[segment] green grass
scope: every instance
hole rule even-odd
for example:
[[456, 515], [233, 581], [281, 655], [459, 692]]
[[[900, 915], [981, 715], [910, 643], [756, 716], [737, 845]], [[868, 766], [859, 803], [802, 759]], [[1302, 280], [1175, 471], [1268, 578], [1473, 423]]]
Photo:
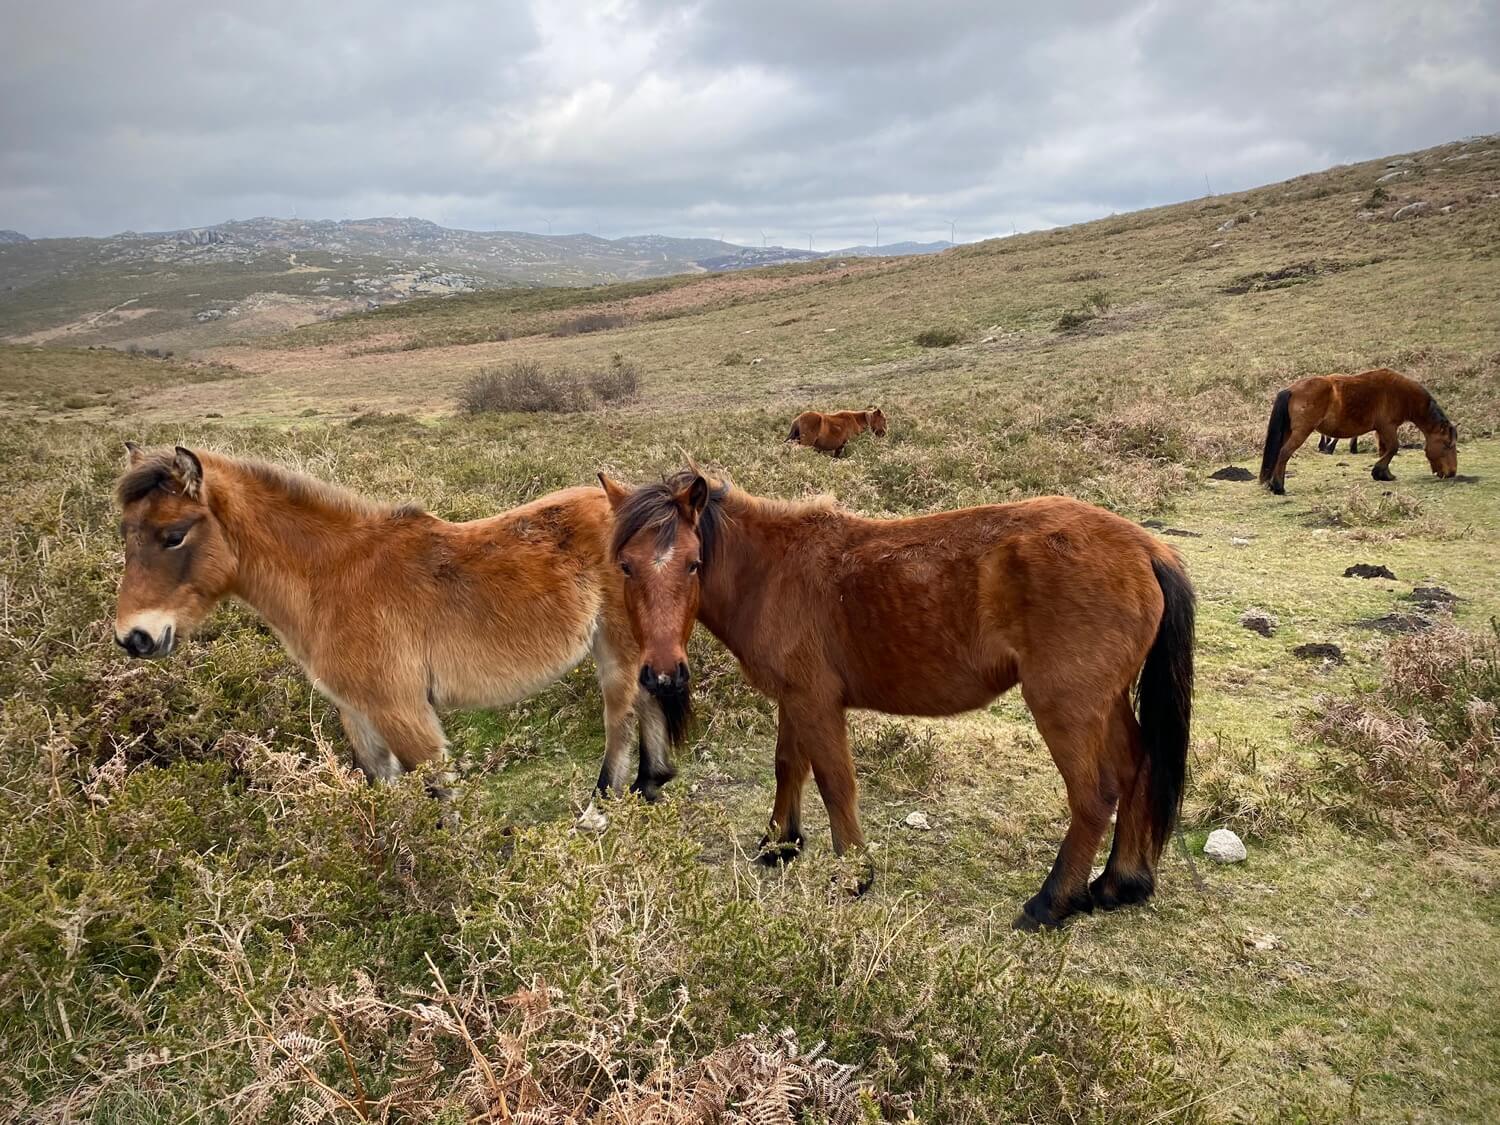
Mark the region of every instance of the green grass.
[[[1487, 303], [1495, 203], [1379, 228], [1352, 218], [1382, 165], [1377, 161], [1274, 187], [867, 269], [753, 277], [602, 334], [345, 354], [471, 330], [505, 310], [564, 319], [580, 311], [578, 291], [428, 302], [293, 334], [274, 350], [232, 352], [245, 377], [201, 384], [173, 380], [185, 366], [94, 352], [5, 352], [0, 389], [32, 423], [0, 431], [0, 761], [0, 1115], [129, 1121], [342, 1115], [362, 1104], [413, 1117], [494, 1108], [486, 1058], [509, 1105], [572, 1109], [641, 1096], [653, 1073], [677, 1083], [743, 1034], [774, 1055], [780, 1028], [857, 1071], [869, 1116], [927, 1121], [1489, 1121], [1500, 1115], [1500, 903], [1486, 706], [1495, 700], [1483, 639], [1500, 610], [1500, 375]], [[120, 561], [109, 489], [123, 437], [254, 453], [453, 519], [485, 515], [606, 470], [639, 481], [694, 455], [753, 491], [789, 498], [831, 492], [856, 511], [896, 515], [1059, 491], [1162, 522], [1200, 591], [1197, 712], [1183, 838], [1195, 853], [1211, 828], [1231, 826], [1249, 842], [1248, 862], [1225, 868], [1169, 850], [1151, 907], [1079, 920], [1059, 935], [1014, 935], [1006, 924], [1043, 877], [1067, 822], [1061, 783], [1018, 695], [952, 721], [851, 717], [877, 885], [862, 901], [844, 898], [817, 794], [807, 794], [807, 855], [784, 874], [748, 864], [771, 801], [775, 712], [701, 630], [690, 644], [701, 719], [664, 808], [616, 807], [602, 835], [573, 829], [599, 769], [601, 703], [588, 667], [516, 707], [447, 717], [459, 784], [460, 829], [442, 832], [417, 780], [376, 790], [350, 779], [334, 713], [251, 613], [227, 607], [172, 661], [132, 666], [114, 652], [107, 629]], [[1370, 479], [1373, 454], [1320, 456], [1311, 442], [1291, 461], [1286, 497], [1207, 476], [1225, 463], [1255, 467], [1271, 392], [1296, 374], [1390, 363], [1433, 387], [1461, 428], [1460, 480], [1432, 479], [1418, 449], [1396, 457], [1394, 485]], [[638, 401], [561, 416], [454, 416], [455, 391], [480, 368], [522, 359], [580, 371], [606, 366], [615, 351], [643, 372]], [[891, 435], [836, 461], [782, 443], [795, 410], [870, 405], [890, 415]], [[1451, 590], [1458, 630], [1395, 643], [1358, 622], [1408, 612], [1417, 585]], [[1367, 261], [1287, 288], [1226, 294], [1233, 279], [1302, 260]], [[1495, 158], [1446, 165], [1427, 155], [1409, 192], [1468, 191]], [[1051, 329], [1099, 281], [1109, 313], [1066, 335]], [[610, 306], [694, 295], [684, 279], [600, 299]], [[975, 342], [927, 352], [913, 338], [930, 324], [952, 324]], [[66, 403], [97, 385], [133, 389], [82, 419]], [[1305, 643], [1337, 643], [1346, 664], [1299, 659]], [[1249, 607], [1278, 617], [1269, 639], [1237, 624]], [[1342, 577], [1357, 562], [1386, 564], [1396, 580]], [[1223, 218], [1252, 210], [1255, 221], [1218, 234]]]

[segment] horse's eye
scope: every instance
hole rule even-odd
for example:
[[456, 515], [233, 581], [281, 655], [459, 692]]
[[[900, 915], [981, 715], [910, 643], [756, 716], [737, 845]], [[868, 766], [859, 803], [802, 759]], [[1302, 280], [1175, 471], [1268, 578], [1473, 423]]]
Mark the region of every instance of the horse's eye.
[[628, 563], [622, 562], [620, 564], [620, 568], [624, 576], [628, 578], [632, 576], [632, 569]]
[[688, 574], [695, 574], [699, 572], [701, 568], [701, 561], [693, 561], [688, 564], [687, 571]]
[[171, 550], [182, 546], [186, 535], [186, 530], [173, 530], [165, 533], [162, 539], [162, 544], [164, 549]]

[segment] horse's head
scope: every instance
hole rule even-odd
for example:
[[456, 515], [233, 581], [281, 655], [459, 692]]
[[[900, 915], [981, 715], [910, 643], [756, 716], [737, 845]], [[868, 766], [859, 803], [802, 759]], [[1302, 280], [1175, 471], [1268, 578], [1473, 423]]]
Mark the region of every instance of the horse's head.
[[197, 455], [181, 446], [170, 452], [147, 453], [133, 443], [127, 443], [128, 467], [116, 486], [122, 513], [121, 532], [124, 542], [125, 564], [118, 595], [115, 628], [115, 641], [133, 657], [165, 656], [200, 623], [231, 588], [237, 561], [220, 523], [207, 503], [203, 466]]
[[884, 437], [887, 432], [886, 417], [880, 408], [873, 408], [867, 412], [867, 418], [871, 430], [877, 437]]
[[1441, 478], [1453, 478], [1457, 473], [1457, 427], [1451, 424], [1433, 430], [1426, 435], [1425, 447], [1424, 451], [1434, 474]]
[[700, 603], [703, 568], [713, 549], [714, 532], [719, 517], [716, 505], [725, 492], [722, 486], [716, 488], [697, 469], [689, 468], [662, 481], [631, 491], [600, 472], [599, 477], [614, 513], [612, 556], [624, 575], [625, 603], [630, 626], [641, 653], [640, 685], [664, 703], [686, 704], [690, 679], [686, 649]]

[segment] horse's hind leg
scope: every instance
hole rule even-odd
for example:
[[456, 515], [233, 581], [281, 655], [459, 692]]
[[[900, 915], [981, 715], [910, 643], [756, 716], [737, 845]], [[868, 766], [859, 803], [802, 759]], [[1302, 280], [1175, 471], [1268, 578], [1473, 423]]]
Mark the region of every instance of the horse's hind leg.
[[1270, 482], [1272, 492], [1278, 494], [1284, 493], [1284, 480], [1287, 464], [1291, 457], [1313, 432], [1313, 425], [1298, 420], [1294, 415], [1291, 429], [1280, 451]]
[[1028, 691], [1024, 678], [1021, 690], [1064, 781], [1072, 820], [1053, 866], [1039, 892], [1028, 901], [1014, 923], [1016, 928], [1033, 930], [1045, 926], [1057, 926], [1075, 912], [1091, 912], [1093, 905], [1088, 884], [1094, 858], [1102, 841], [1118, 795], [1108, 748], [1109, 705], [1097, 708], [1090, 702], [1057, 690], [1043, 692], [1034, 688]]
[[1111, 767], [1120, 788], [1113, 845], [1103, 873], [1089, 888], [1094, 907], [1107, 910], [1143, 901], [1154, 893], [1154, 871], [1158, 848], [1153, 841], [1149, 808], [1149, 768], [1143, 746], [1140, 728], [1127, 694], [1122, 694], [1110, 719], [1107, 734]]
[[1358, 437], [1356, 436], [1349, 439], [1349, 454], [1357, 454], [1358, 450]]
[[[426, 699], [405, 708], [388, 706], [374, 707], [362, 711], [356, 708], [340, 706], [341, 719], [355, 749], [356, 762], [371, 780], [392, 780], [406, 772], [435, 761], [440, 765], [447, 748], [447, 742], [436, 714]], [[429, 793], [441, 799], [449, 798], [454, 775], [443, 770], [428, 783]]]

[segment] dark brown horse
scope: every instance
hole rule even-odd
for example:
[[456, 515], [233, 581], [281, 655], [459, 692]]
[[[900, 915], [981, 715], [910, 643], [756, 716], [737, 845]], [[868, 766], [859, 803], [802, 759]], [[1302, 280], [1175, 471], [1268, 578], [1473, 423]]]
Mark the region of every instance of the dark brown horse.
[[[1070, 914], [1142, 901], [1154, 892], [1156, 866], [1179, 809], [1188, 747], [1193, 676], [1194, 593], [1175, 552], [1130, 521], [1074, 499], [1051, 497], [898, 520], [863, 519], [826, 503], [786, 503], [749, 496], [691, 470], [633, 492], [600, 475], [617, 519], [612, 549], [626, 576], [626, 607], [643, 658], [642, 681], [651, 691], [681, 692], [689, 679], [684, 645], [696, 617], [735, 654], [748, 681], [779, 704], [775, 801], [761, 859], [784, 862], [801, 848], [800, 793], [810, 770], [828, 810], [836, 853], [864, 846], [844, 712], [854, 707], [906, 715], [945, 716], [981, 708], [1017, 683], [1065, 781], [1071, 823], [1051, 873], [1015, 922], [1024, 928], [1058, 924]], [[1094, 856], [1117, 809], [1115, 840], [1102, 876], [1088, 884]]]
[[1284, 476], [1288, 460], [1314, 430], [1330, 439], [1350, 438], [1353, 453], [1355, 437], [1368, 431], [1377, 431], [1380, 454], [1370, 473], [1378, 481], [1394, 480], [1388, 465], [1398, 450], [1397, 428], [1404, 422], [1411, 422], [1426, 435], [1425, 452], [1433, 473], [1443, 479], [1455, 476], [1457, 465], [1457, 431], [1429, 392], [1418, 383], [1394, 371], [1382, 368], [1351, 375], [1314, 376], [1300, 380], [1277, 394], [1267, 429], [1259, 480], [1277, 494], [1284, 493]]
[[844, 448], [850, 439], [867, 430], [879, 437], [884, 437], [887, 431], [886, 418], [881, 409], [873, 408], [866, 411], [844, 411], [832, 413], [806, 411], [795, 419], [785, 440], [832, 453], [835, 458], [842, 457]]

